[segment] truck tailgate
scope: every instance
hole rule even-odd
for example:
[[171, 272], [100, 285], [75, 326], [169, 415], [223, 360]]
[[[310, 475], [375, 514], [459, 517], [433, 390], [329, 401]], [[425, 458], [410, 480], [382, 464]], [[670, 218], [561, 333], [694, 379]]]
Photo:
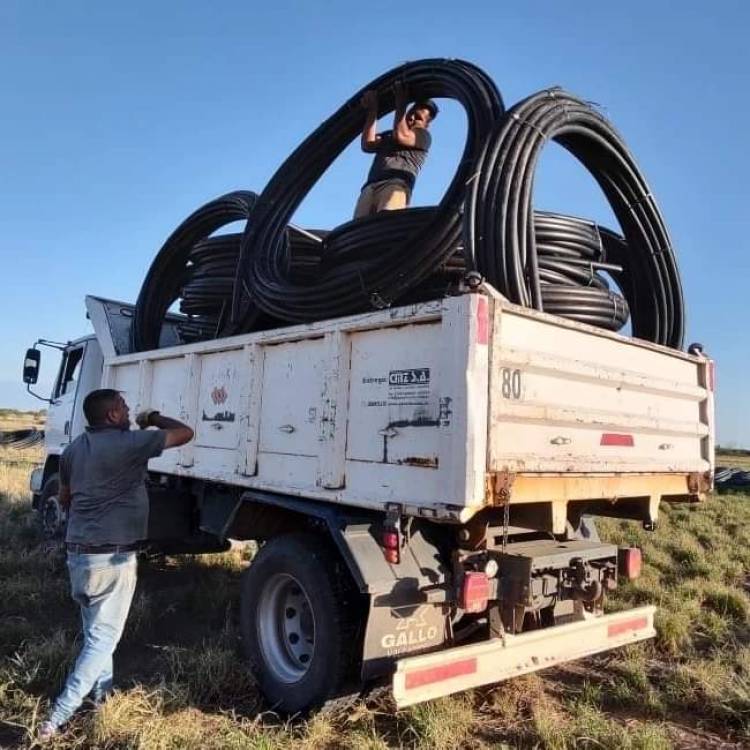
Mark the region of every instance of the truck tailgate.
[[660, 472], [709, 472], [713, 450], [710, 425], [713, 418], [712, 364], [709, 360], [615, 334], [600, 329], [521, 308], [495, 300], [490, 369], [490, 409], [488, 470], [523, 473]]

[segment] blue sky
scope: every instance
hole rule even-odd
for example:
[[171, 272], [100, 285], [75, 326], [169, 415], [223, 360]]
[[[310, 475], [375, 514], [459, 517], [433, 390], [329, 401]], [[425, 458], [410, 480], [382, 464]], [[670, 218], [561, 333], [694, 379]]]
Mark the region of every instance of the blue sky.
[[[206, 2], [51, 3], [5, 0], [0, 5], [0, 265], [3, 281], [0, 296], [0, 406], [37, 406], [20, 385], [21, 353], [35, 338], [68, 339], [89, 332], [82, 301], [86, 292], [127, 300], [135, 299], [146, 268], [168, 233], [191, 211], [210, 198], [234, 188], [260, 189], [291, 149], [359, 87], [393, 65], [423, 57], [460, 57], [477, 63], [495, 79], [508, 105], [539, 89], [558, 84], [599, 105], [623, 135], [650, 182], [671, 232], [683, 278], [688, 313], [687, 342], [700, 340], [718, 361], [718, 436], [722, 443], [750, 446], [750, 336], [748, 332], [750, 159], [747, 145], [750, 5], [742, 2], [517, 3], [483, 2], [376, 3], [328, 2]], [[535, 202], [538, 208], [571, 212], [612, 224], [611, 213], [593, 182], [573, 158], [552, 144], [544, 155], [537, 181]], [[369, 163], [352, 145], [302, 204], [295, 220], [306, 226], [331, 227], [349, 218]], [[415, 205], [437, 202], [455, 167], [463, 142], [466, 121], [460, 108], [448, 101], [433, 128], [433, 149], [414, 196]], [[40, 390], [47, 390], [54, 365], [47, 355]]]

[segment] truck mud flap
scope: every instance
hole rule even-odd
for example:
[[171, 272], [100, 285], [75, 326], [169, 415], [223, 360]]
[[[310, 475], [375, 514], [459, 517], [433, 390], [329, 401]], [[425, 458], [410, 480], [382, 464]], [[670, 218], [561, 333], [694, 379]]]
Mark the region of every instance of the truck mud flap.
[[653, 622], [656, 607], [647, 606], [612, 614], [491, 640], [399, 660], [393, 679], [393, 695], [399, 708], [427, 700], [532, 672], [650, 638], [656, 635]]
[[366, 629], [363, 652], [361, 676], [366, 681], [391, 673], [394, 664], [398, 658], [437, 649], [445, 642], [446, 634], [447, 616], [442, 607], [431, 604], [411, 604], [399, 606], [379, 606], [371, 600]]

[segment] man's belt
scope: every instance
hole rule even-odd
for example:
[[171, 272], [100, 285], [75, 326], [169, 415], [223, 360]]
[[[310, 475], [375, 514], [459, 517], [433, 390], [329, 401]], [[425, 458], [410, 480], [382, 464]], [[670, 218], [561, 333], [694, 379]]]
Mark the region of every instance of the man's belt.
[[94, 554], [121, 553], [134, 551], [138, 551], [141, 547], [141, 543], [136, 543], [120, 545], [115, 544], [92, 545], [72, 543], [66, 543], [67, 552], [82, 554]]

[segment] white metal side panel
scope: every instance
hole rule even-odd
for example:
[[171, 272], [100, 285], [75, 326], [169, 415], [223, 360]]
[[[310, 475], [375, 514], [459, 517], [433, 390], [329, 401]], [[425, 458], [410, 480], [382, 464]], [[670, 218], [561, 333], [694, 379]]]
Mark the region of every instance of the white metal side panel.
[[[456, 446], [463, 446], [471, 423], [464, 391], [470, 382], [486, 393], [486, 368], [475, 362], [485, 374], [484, 386], [468, 371], [461, 342], [474, 313], [467, 307], [460, 322], [450, 324], [465, 301], [453, 299], [351, 316], [346, 318], [113, 357], [104, 362], [106, 383], [123, 391], [133, 412], [150, 406], [179, 417], [196, 430], [196, 438], [179, 450], [168, 450], [149, 467], [168, 473], [379, 509], [386, 502], [400, 503], [408, 513], [424, 512], [444, 518], [458, 519], [464, 491], [454, 498], [442, 476], [464, 473], [451, 468]], [[440, 404], [454, 404], [462, 415], [450, 446], [434, 435], [425, 442], [409, 439], [412, 449], [400, 451], [407, 458], [417, 458], [416, 462], [383, 462], [379, 451], [373, 461], [349, 459], [346, 454], [350, 425], [366, 417], [366, 410], [352, 415], [352, 340], [372, 332], [380, 337], [378, 356], [387, 370], [404, 370], [392, 379], [394, 387], [405, 389], [395, 398], [394, 421], [385, 413], [382, 427], [400, 419], [401, 410], [432, 424], [414, 427], [419, 433], [445, 431], [451, 424], [452, 408]], [[420, 396], [428, 379], [429, 368], [429, 397]], [[392, 367], [388, 367], [392, 349], [397, 353]], [[456, 365], [447, 372], [446, 359]], [[407, 360], [417, 355], [420, 365]], [[441, 373], [439, 384], [433, 369]]]
[[286, 454], [292, 456], [318, 456], [319, 425], [326, 347], [323, 337], [309, 340], [266, 347], [265, 354], [260, 421], [260, 452]]
[[[146, 380], [141, 372], [141, 385], [145, 390], [139, 397], [140, 404], [139, 408], [150, 408], [155, 409], [166, 415], [180, 415], [183, 411], [183, 403], [186, 397], [185, 385], [189, 375], [189, 369], [185, 367], [185, 357], [177, 357], [171, 359], [163, 360], [152, 365]], [[152, 460], [149, 464], [151, 470], [166, 470], [174, 464], [177, 457], [177, 452], [165, 451], [162, 455]]]
[[439, 324], [425, 324], [394, 329], [374, 330], [351, 335], [351, 384], [346, 455], [348, 460], [385, 464], [397, 464], [438, 468], [439, 434], [439, 376], [442, 350]]
[[482, 505], [484, 501], [487, 443], [489, 365], [489, 331], [492, 300], [483, 295], [473, 294], [454, 298], [445, 303], [451, 312], [443, 317], [441, 336], [444, 354], [442, 367], [440, 409], [440, 447], [442, 496], [452, 505], [465, 506]]
[[[238, 411], [242, 386], [240, 378], [248, 375], [240, 370], [243, 349], [234, 350], [202, 355], [201, 360], [195, 442], [195, 447], [206, 447], [226, 449], [235, 449], [238, 444], [238, 431], [240, 416]], [[163, 364], [158, 362], [157, 368]]]
[[347, 461], [346, 470], [347, 474], [346, 487], [341, 494], [344, 503], [358, 504], [358, 498], [365, 498], [378, 504], [393, 503], [415, 507], [433, 512], [436, 505], [440, 502], [446, 502], [445, 489], [440, 481], [441, 473], [435, 469], [416, 466], [355, 461]]
[[498, 303], [494, 320], [491, 374], [491, 416], [489, 469], [527, 472], [707, 471], [710, 464], [703, 448], [708, 431], [705, 403], [710, 394], [699, 383], [700, 362], [694, 357], [540, 314]]
[[268, 453], [258, 453], [258, 476], [264, 489], [275, 489], [281, 491], [292, 491], [296, 494], [309, 495], [315, 489], [317, 462], [316, 457], [304, 456], [292, 456], [284, 454]]
[[135, 362], [113, 368], [109, 371], [108, 382], [108, 386], [120, 392], [131, 410], [131, 419], [134, 421], [136, 414], [136, 405], [138, 398], [138, 386], [139, 362]]

